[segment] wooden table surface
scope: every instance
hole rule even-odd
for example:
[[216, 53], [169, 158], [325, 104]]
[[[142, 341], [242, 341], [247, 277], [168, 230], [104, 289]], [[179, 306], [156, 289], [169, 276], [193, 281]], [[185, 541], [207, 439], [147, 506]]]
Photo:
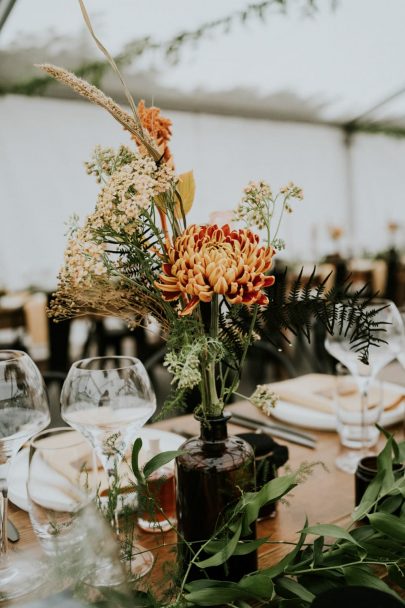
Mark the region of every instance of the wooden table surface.
[[[315, 468], [309, 479], [297, 487], [287, 498], [288, 504], [279, 504], [275, 518], [263, 521], [258, 524], [258, 536], [266, 536], [270, 535], [275, 544], [265, 544], [259, 550], [259, 567], [268, 566], [278, 561], [291, 547], [276, 542], [297, 540], [297, 533], [304, 525], [307, 516], [310, 525], [318, 523], [332, 523], [343, 525], [348, 522], [354, 505], [354, 476], [340, 471], [335, 467], [334, 462], [341, 449], [335, 432], [310, 432], [317, 437], [317, 448], [313, 450], [280, 440], [278, 442], [288, 445], [290, 453], [288, 466], [294, 469], [304, 462], [316, 462], [323, 463]], [[163, 563], [169, 559], [174, 560], [170, 549], [176, 541], [174, 532], [168, 532], [164, 536], [160, 533], [154, 534], [138, 531], [138, 539], [141, 544], [152, 550], [163, 542], [168, 545], [155, 550], [156, 562], [150, 578], [153, 586], [157, 584], [161, 577]], [[20, 532], [21, 540], [10, 548], [14, 551], [23, 551], [37, 544], [27, 513], [10, 504], [9, 516]], [[190, 416], [184, 416], [165, 420], [152, 426], [177, 433], [185, 432], [198, 434], [198, 423]], [[232, 406], [234, 410], [259, 419], [262, 415], [250, 404], [241, 402]], [[248, 432], [245, 428], [229, 423], [229, 433]], [[403, 434], [403, 428], [400, 424], [394, 431], [399, 439]], [[380, 445], [384, 444], [381, 438]]]

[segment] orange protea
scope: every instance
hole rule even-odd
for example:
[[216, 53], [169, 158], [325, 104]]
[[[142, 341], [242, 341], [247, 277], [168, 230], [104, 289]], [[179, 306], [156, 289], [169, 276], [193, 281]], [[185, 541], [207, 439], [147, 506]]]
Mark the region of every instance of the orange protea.
[[[172, 121], [160, 115], [160, 108], [156, 107], [146, 108], [144, 100], [140, 100], [137, 107], [138, 115], [143, 127], [145, 128], [156, 141], [162, 153], [163, 158], [165, 162], [169, 162], [173, 159], [169, 148], [167, 144], [170, 140], [171, 136], [171, 131]], [[133, 134], [132, 138], [133, 138], [139, 147], [140, 143]]]
[[180, 313], [182, 316], [190, 314], [199, 302], [210, 302], [215, 294], [224, 295], [230, 304], [255, 304], [264, 305], [268, 303], [268, 299], [261, 289], [272, 285], [276, 279], [272, 276], [266, 276], [266, 272], [270, 270], [275, 248], [259, 246], [259, 237], [248, 229], [231, 230], [228, 224], [220, 227], [215, 224], [203, 226], [192, 225], [180, 236], [175, 241], [173, 246], [168, 246], [167, 251], [168, 262], [163, 264], [163, 271], [155, 285], [161, 290], [165, 301], [177, 300], [182, 294], [187, 304]]

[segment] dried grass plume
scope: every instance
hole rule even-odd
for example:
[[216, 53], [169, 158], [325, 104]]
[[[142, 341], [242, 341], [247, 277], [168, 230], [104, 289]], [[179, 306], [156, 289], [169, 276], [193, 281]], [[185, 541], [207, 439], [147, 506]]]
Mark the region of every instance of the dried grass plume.
[[133, 117], [111, 98], [106, 96], [102, 91], [95, 86], [80, 78], [71, 72], [63, 68], [50, 64], [36, 64], [37, 67], [59, 82], [70, 88], [77, 93], [91, 102], [105, 109], [127, 130], [143, 145], [151, 156], [156, 160], [160, 159], [161, 154], [156, 143], [145, 129], [143, 129], [138, 116]]

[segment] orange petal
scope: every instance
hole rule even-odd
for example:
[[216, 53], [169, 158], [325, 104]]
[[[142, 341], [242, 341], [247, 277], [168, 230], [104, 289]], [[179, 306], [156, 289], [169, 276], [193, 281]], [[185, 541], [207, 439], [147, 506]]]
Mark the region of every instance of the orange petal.
[[275, 282], [275, 277], [273, 276], [268, 276], [264, 278], [263, 282], [263, 286], [266, 287], [272, 286]]
[[197, 305], [198, 305], [199, 301], [198, 297], [194, 296], [195, 297], [191, 298], [185, 308], [184, 308], [179, 312], [179, 316], [186, 316], [192, 313], [192, 312]]

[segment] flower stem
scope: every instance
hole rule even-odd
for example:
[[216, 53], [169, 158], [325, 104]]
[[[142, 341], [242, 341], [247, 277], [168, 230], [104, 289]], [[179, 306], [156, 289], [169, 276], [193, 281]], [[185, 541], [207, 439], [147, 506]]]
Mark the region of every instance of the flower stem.
[[[216, 376], [215, 361], [210, 361], [207, 366], [208, 386], [209, 403], [208, 405], [207, 412], [211, 415], [219, 415], [223, 412], [219, 402], [216, 386]], [[219, 314], [218, 295], [214, 295], [211, 304], [210, 332], [210, 336], [216, 340], [218, 336], [218, 324]]]

